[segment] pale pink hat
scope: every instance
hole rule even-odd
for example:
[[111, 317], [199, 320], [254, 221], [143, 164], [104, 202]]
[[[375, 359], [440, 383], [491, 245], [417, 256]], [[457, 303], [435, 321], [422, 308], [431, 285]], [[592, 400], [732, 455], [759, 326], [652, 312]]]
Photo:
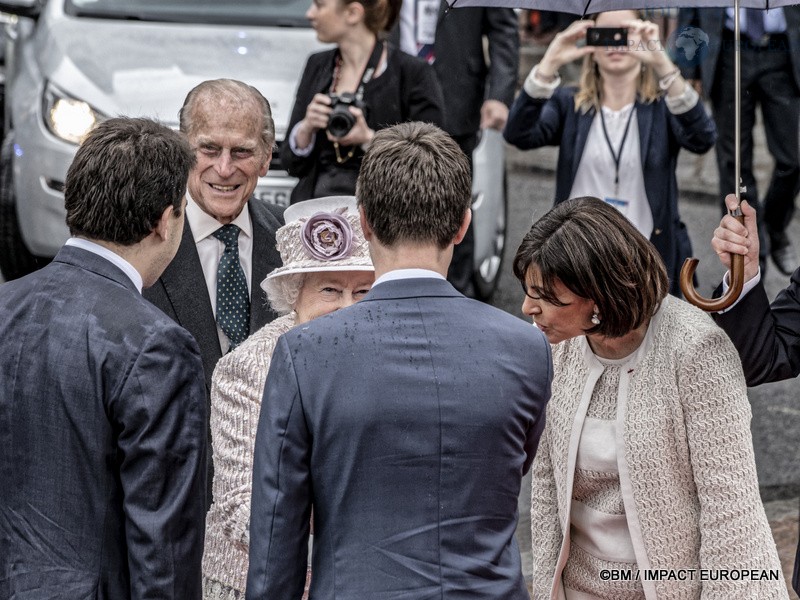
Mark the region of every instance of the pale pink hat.
[[355, 196], [333, 196], [303, 201], [288, 207], [284, 213], [285, 224], [276, 233], [277, 248], [281, 256], [283, 265], [269, 273], [261, 286], [264, 290], [268, 280], [290, 274], [329, 271], [374, 271], [367, 244], [362, 231]]

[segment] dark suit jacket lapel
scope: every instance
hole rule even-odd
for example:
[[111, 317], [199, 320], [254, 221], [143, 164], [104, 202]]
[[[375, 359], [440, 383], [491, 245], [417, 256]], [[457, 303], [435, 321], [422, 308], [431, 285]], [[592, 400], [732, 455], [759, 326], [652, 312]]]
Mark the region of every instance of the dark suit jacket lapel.
[[252, 199], [248, 202], [253, 231], [252, 271], [251, 278], [250, 335], [278, 316], [269, 307], [266, 294], [261, 287], [261, 283], [270, 272], [282, 264], [281, 258], [276, 247], [275, 233], [266, 227], [265, 222], [266, 210]]
[[[643, 172], [646, 172], [645, 165], [650, 143], [654, 109], [654, 103], [644, 104], [637, 101], [633, 107], [637, 114], [637, 124], [639, 129], [640, 151], [640, 156]], [[669, 140], [661, 140], [665, 148], [668, 147]]]
[[191, 333], [195, 338], [202, 351], [207, 382], [209, 382], [215, 365], [221, 356], [219, 338], [204, 276], [188, 219], [186, 219], [181, 243], [175, 258], [165, 271], [161, 278], [166, 293], [175, 312], [177, 322]]
[[596, 109], [592, 108], [583, 114], [579, 113], [577, 130], [575, 140], [571, 170], [571, 177], [570, 181], [574, 183], [579, 165], [594, 118], [596, 114]]

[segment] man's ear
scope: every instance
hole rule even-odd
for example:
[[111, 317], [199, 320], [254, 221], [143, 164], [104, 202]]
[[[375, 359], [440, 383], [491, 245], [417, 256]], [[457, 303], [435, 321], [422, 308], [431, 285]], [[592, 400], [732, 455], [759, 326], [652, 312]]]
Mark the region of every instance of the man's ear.
[[360, 222], [364, 235], [366, 241], [371, 241], [374, 233], [366, 219], [363, 206], [359, 206], [358, 209], [359, 210]]
[[164, 211], [152, 231], [163, 241], [168, 241], [172, 232], [175, 228], [170, 226], [170, 222], [174, 217], [174, 207], [170, 204]]
[[471, 208], [466, 210], [462, 223], [454, 239], [453, 238], [453, 243], [457, 245], [463, 240], [466, 235], [471, 222], [472, 216]]

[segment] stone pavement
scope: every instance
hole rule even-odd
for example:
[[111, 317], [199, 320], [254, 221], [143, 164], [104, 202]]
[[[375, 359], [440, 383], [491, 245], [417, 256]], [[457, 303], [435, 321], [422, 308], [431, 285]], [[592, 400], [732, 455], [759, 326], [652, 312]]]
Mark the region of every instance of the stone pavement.
[[[773, 490], [762, 490], [762, 497], [767, 497], [764, 506], [778, 549], [791, 600], [798, 600], [798, 596], [791, 590], [791, 579], [799, 534], [798, 517], [800, 513], [800, 499], [797, 485], [794, 489], [779, 491], [775, 495]], [[677, 174], [680, 202], [717, 202], [719, 197], [719, 180], [713, 148], [707, 155], [698, 156], [685, 151], [679, 155]], [[512, 168], [529, 169], [545, 173], [555, 172], [559, 148], [549, 147], [523, 152], [508, 146], [506, 156], [508, 166]], [[755, 133], [754, 167], [759, 188], [762, 192], [768, 188], [773, 162], [766, 149], [765, 136], [758, 118]], [[531, 68], [543, 54], [544, 48], [524, 44], [521, 50], [520, 83], [524, 80]], [[530, 552], [523, 549], [523, 561], [529, 560]], [[527, 575], [530, 571], [530, 566], [523, 563]], [[733, 192], [733, 181], [729, 187]], [[521, 504], [520, 510], [525, 510]]]

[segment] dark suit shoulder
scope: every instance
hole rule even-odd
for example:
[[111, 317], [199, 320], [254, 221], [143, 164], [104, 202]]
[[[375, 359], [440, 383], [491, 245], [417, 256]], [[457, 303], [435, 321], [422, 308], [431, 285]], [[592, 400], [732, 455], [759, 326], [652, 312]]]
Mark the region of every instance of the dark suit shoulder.
[[285, 223], [283, 215], [285, 208], [267, 202], [254, 197], [251, 197], [247, 204], [252, 218], [257, 221], [263, 227], [274, 232]]
[[389, 47], [387, 61], [392, 69], [399, 69], [405, 72], [414, 73], [419, 73], [429, 71], [433, 72], [433, 67], [426, 61], [419, 57], [410, 55], [395, 47], [390, 45]]

